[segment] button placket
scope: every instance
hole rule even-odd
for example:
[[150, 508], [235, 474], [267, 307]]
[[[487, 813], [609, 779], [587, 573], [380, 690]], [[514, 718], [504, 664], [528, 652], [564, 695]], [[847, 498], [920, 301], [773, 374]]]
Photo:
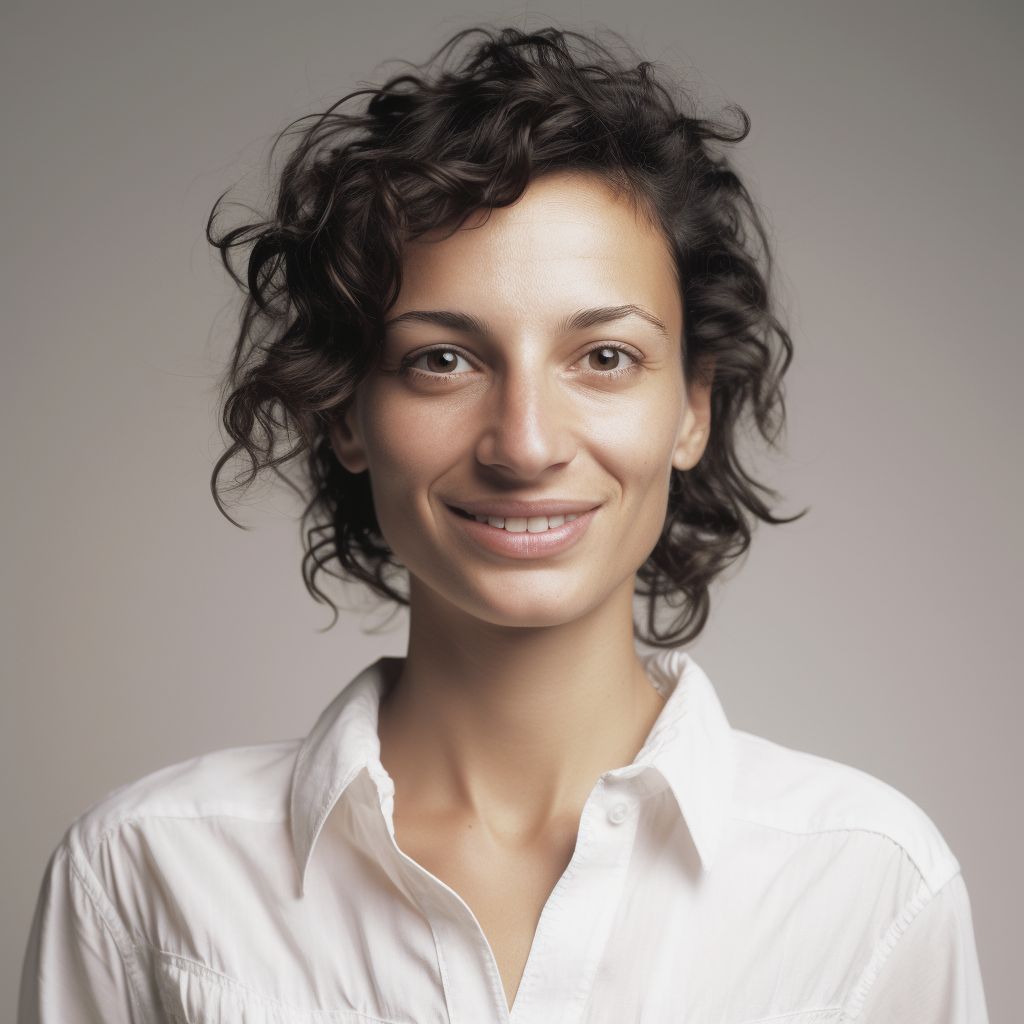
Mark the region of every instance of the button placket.
[[639, 802], [632, 779], [607, 773], [598, 782], [583, 812], [576, 849], [569, 865], [543, 909], [524, 974], [510, 1016], [511, 1024], [571, 1024], [580, 1020], [587, 1003], [623, 892], [637, 826]]

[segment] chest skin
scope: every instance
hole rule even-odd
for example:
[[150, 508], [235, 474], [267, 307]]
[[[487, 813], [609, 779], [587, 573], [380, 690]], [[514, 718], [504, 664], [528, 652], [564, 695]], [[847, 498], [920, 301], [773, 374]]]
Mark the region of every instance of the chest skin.
[[572, 858], [579, 826], [579, 816], [566, 815], [530, 833], [502, 830], [464, 813], [422, 814], [410, 809], [404, 813], [396, 807], [394, 836], [401, 850], [457, 893], [473, 912], [488, 942], [497, 965], [508, 1004], [511, 1008], [528, 958], [540, 915], [550, 894]]

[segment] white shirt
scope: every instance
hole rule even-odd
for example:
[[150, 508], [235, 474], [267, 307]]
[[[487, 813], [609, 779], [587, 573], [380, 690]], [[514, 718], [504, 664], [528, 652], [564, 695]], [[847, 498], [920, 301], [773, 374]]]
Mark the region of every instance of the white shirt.
[[399, 850], [392, 835], [393, 784], [381, 765], [376, 727], [380, 694], [399, 662], [388, 658], [366, 670], [332, 702], [306, 740], [222, 751], [166, 769], [111, 794], [72, 826], [48, 868], [26, 957], [20, 1024], [102, 1022], [230, 1024], [696, 1024], [859, 1022], [984, 1024], [986, 1014], [967, 897], [956, 861], [929, 819], [905, 797], [865, 773], [731, 729], [706, 676], [686, 654], [668, 651], [647, 661], [647, 675], [668, 700], [635, 762], [601, 776], [584, 807], [574, 856], [543, 910], [511, 1013], [486, 938], [461, 897]]

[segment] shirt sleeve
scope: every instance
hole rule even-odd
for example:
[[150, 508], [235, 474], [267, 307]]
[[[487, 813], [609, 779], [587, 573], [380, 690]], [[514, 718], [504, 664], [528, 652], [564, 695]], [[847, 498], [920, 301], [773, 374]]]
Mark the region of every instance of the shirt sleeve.
[[857, 1024], [987, 1024], [988, 1020], [980, 970], [975, 945], [968, 895], [961, 875], [957, 874], [938, 892], [913, 920], [896, 943], [870, 988], [860, 1011], [855, 1018]]
[[25, 957], [19, 1003], [18, 1024], [142, 1024], [135, 1010], [130, 973], [126, 955], [130, 947], [129, 937], [88, 869], [80, 868], [65, 845], [60, 846], [52, 858], [43, 881]]

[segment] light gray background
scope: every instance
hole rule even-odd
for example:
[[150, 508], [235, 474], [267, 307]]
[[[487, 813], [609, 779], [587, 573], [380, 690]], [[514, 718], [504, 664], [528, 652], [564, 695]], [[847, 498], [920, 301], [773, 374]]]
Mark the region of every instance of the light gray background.
[[3, 658], [0, 1001], [11, 1008], [33, 902], [47, 856], [72, 818], [110, 789], [156, 768], [210, 749], [304, 734], [333, 693], [371, 658], [403, 649], [402, 632], [365, 637], [355, 616], [323, 635], [326, 616], [302, 590], [295, 524], [265, 500], [246, 514], [255, 531], [236, 531], [213, 510], [206, 483], [218, 445], [211, 383], [226, 353], [234, 316], [231, 293], [200, 237], [216, 194], [260, 163], [274, 130], [350, 87], [388, 57], [422, 58], [451, 31], [482, 19], [603, 25], [626, 32], [650, 56], [685, 68], [710, 105], [734, 99], [751, 113], [755, 129], [739, 155], [773, 221], [798, 355], [790, 380], [790, 454], [769, 468], [795, 508], [812, 505], [802, 523], [761, 532], [745, 568], [720, 592], [710, 626], [695, 649], [736, 726], [869, 770], [912, 796], [938, 824], [964, 867], [993, 1021], [1010, 1021], [1019, 1005], [1021, 800], [1020, 555], [1020, 81], [1021, 9], [1008, 3], [592, 0], [524, 6], [443, 0], [351, 2], [55, 3], [19, 0], [4, 15], [3, 102]]

